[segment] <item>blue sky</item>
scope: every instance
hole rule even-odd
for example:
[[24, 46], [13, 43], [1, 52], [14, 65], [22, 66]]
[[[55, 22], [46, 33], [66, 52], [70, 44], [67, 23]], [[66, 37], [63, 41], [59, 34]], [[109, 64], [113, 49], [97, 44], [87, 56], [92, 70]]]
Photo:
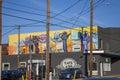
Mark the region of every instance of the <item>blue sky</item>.
[[[35, 32], [44, 31], [46, 30], [46, 26], [45, 22], [46, 18], [46, 0], [3, 0], [2, 11], [2, 30], [3, 28], [2, 35], [2, 43], [8, 43], [8, 35], [11, 34], [17, 34], [17, 29], [16, 29], [18, 25], [21, 25], [21, 33]], [[89, 2], [90, 4], [89, 0], [51, 0], [50, 5], [52, 6], [50, 7], [51, 13], [51, 24], [56, 24], [50, 26], [50, 30], [67, 29], [74, 27], [87, 26], [89, 26]], [[120, 27], [120, 9], [119, 11], [120, 4], [120, 0], [94, 0], [94, 11], [93, 24], [96, 25], [106, 28], [107, 27]], [[72, 5], [74, 6], [71, 6]]]

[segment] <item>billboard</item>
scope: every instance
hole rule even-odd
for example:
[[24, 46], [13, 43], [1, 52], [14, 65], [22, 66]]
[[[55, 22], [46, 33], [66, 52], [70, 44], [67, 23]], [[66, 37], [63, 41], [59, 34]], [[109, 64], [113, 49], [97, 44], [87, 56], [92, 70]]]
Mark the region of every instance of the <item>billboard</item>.
[[[74, 28], [63, 30], [58, 30], [50, 31], [50, 39], [49, 44], [50, 42], [49, 47], [50, 53], [58, 53], [62, 52], [60, 53], [67, 52], [80, 52], [82, 50], [84, 51], [89, 50], [90, 46], [89, 47], [90, 43], [90, 27], [88, 26], [89, 27], [84, 27]], [[32, 49], [32, 52], [35, 53], [45, 53], [46, 47], [46, 32], [31, 32], [33, 33], [28, 33], [20, 34], [20, 53], [23, 54], [29, 54], [29, 50]], [[18, 34], [13, 34], [9, 35], [9, 55], [13, 55], [18, 54]], [[93, 49], [98, 49], [98, 28], [99, 27], [95, 26], [93, 28], [93, 36], [92, 34], [93, 38], [92, 38], [93, 40]], [[31, 49], [30, 47], [31, 45]]]

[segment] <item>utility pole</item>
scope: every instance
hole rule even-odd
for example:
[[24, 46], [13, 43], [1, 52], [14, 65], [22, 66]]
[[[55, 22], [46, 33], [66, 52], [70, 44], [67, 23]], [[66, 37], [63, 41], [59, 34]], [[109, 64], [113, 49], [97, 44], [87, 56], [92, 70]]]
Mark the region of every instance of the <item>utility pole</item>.
[[83, 54], [83, 26], [81, 31], [82, 31], [81, 43], [81, 51]]
[[90, 0], [90, 77], [92, 77], [92, 63], [93, 65], [92, 58], [92, 34], [93, 30], [92, 32], [93, 24], [93, 0]]
[[20, 68], [20, 25], [18, 25], [18, 57], [17, 55], [18, 59], [18, 68]]
[[29, 76], [31, 77], [29, 79], [31, 80], [32, 76], [32, 44], [33, 46], [31, 36], [30, 34], [30, 40], [29, 49], [29, 53], [30, 61], [30, 65], [29, 65], [30, 67], [29, 72], [30, 72]]
[[[2, 14], [0, 14], [0, 80], [1, 80], [2, 67]], [[0, 13], [2, 13], [2, 0], [0, 0]]]
[[49, 47], [49, 36], [50, 22], [50, 0], [47, 0], [47, 14], [46, 18], [47, 16], [46, 23], [46, 36], [47, 34], [46, 43], [46, 80], [49, 80], [49, 76], [50, 68], [50, 60]]

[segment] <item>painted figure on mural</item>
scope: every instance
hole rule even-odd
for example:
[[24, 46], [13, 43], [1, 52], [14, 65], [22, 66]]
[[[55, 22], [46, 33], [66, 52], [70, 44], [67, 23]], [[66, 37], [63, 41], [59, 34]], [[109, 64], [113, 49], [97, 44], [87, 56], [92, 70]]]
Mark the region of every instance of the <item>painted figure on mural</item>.
[[83, 49], [85, 53], [88, 51], [88, 43], [90, 42], [90, 38], [87, 31], [85, 31], [85, 33], [83, 35]]
[[61, 41], [61, 36], [59, 32], [55, 32], [54, 35], [53, 39], [51, 36], [51, 40], [56, 43]]
[[46, 42], [46, 38], [47, 38], [46, 34], [41, 34], [38, 38], [41, 43], [45, 43]]
[[[39, 53], [39, 45], [38, 47], [39, 40], [38, 36], [32, 36], [31, 38], [31, 42], [34, 44], [35, 48], [35, 52], [38, 53]], [[29, 47], [30, 43], [30, 37], [26, 37], [24, 41], [23, 41], [26, 46]]]
[[[16, 46], [16, 51], [12, 54], [18, 54], [18, 42], [14, 42], [14, 43]], [[21, 50], [21, 46], [23, 45], [23, 40], [20, 39], [20, 48]], [[21, 54], [21, 51], [20, 52]]]
[[92, 39], [96, 50], [97, 48], [98, 50], [98, 34], [99, 33], [95, 32], [92, 34]]
[[82, 50], [80, 51], [83, 51], [83, 34], [81, 30], [78, 32], [78, 37], [81, 41], [82, 47], [81, 45], [82, 49], [81, 47]]
[[42, 48], [41, 48], [43, 51], [46, 50], [46, 38], [47, 38], [46, 34], [41, 34], [38, 38], [40, 43], [42, 44]]
[[24, 41], [23, 39], [24, 44], [27, 46], [29, 46], [30, 41], [30, 37], [26, 37]]
[[[62, 39], [61, 38], [61, 34], [59, 32], [55, 32], [53, 37], [54, 38], [50, 37], [50, 40], [55, 44], [53, 45], [54, 47], [51, 46], [52, 52], [58, 52], [58, 48], [56, 47], [60, 46], [61, 46]], [[55, 48], [57, 50], [54, 50]], [[60, 48], [62, 47], [58, 47]], [[52, 49], [53, 47], [54, 49]]]
[[64, 52], [67, 52], [67, 40], [71, 33], [68, 34], [68, 33], [64, 31], [61, 35], [61, 39], [63, 40], [63, 46]]
[[37, 36], [32, 36], [31, 40], [33, 43], [35, 47], [35, 53], [39, 53], [39, 44], [38, 46], [39, 42], [39, 37]]

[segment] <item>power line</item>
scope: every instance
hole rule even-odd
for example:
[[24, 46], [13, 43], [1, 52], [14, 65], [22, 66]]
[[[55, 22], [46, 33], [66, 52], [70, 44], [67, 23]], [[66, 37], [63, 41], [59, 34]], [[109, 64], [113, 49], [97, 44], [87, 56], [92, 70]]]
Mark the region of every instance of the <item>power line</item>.
[[35, 10], [44, 11], [46, 10], [40, 10], [39, 8], [35, 8], [28, 6], [24, 5], [11, 2], [7, 1], [9, 0], [5, 1], [5, 0], [3, 2], [14, 5], [26, 8]]
[[[86, 2], [85, 2], [83, 7], [80, 13], [81, 14], [82, 14], [86, 6], [87, 5], [87, 0], [86, 1]], [[80, 16], [78, 16], [75, 21], [73, 25], [72, 24], [72, 28], [76, 23], [78, 20]]]
[[[4, 13], [1, 13], [4, 15], [17, 18], [26, 20], [38, 22], [45, 23], [47, 22], [36, 20], [32, 19], [23, 17], [13, 15]], [[60, 26], [65, 28], [66, 26], [56, 24], [50, 23], [50, 25], [56, 26]]]
[[[61, 14], [67, 10], [71, 8], [77, 4], [77, 2], [81, 1], [79, 0], [77, 1], [67, 8], [59, 13], [54, 16], [53, 15], [53, 19], [54, 17], [58, 16], [58, 14], [60, 15]], [[10, 10], [14, 10], [19, 11], [31, 14], [42, 15], [40, 16], [45, 16], [45, 15], [34, 13], [29, 12], [20, 10], [12, 9]], [[31, 8], [32, 9], [36, 9], [31, 7], [26, 6], [19, 4], [21, 5], [14, 3], [12, 3], [7, 1], [7, 3], [9, 3], [17, 5], [24, 7]], [[70, 22], [69, 22], [65, 20], [58, 19], [56, 20], [60, 20], [60, 21], [72, 24], [75, 24]], [[4, 8], [9, 9], [11, 8], [4, 7]], [[79, 26], [81, 25], [76, 25]], [[98, 0], [100, 1], [102, 0]], [[36, 10], [38, 10], [37, 8]], [[30, 24], [32, 24], [31, 22]], [[5, 2], [6, 2], [6, 1], [5, 0]], [[97, 1], [97, 3], [98, 3], [98, 2]], [[51, 18], [52, 18], [52, 17], [51, 17]]]
[[16, 29], [17, 28], [14, 28], [2, 34], [2, 36], [3, 36], [7, 34]]
[[[89, 8], [91, 7], [88, 7], [88, 8], [84, 10], [85, 11], [81, 13], [80, 11], [77, 15], [80, 19], [81, 16], [86, 14], [90, 12]], [[106, 0], [100, 0], [94, 3], [94, 8], [96, 8]], [[73, 19], [77, 16], [74, 16], [68, 19], [69, 20], [75, 20]], [[57, 23], [57, 24], [61, 24], [62, 22], [61, 23]]]
[[3, 6], [2, 8], [10, 10], [16, 11], [29, 14], [37, 15], [42, 16], [46, 16], [46, 15], [35, 13], [22, 10], [15, 9], [6, 7]]
[[4, 15], [17, 18], [26, 20], [38, 22], [45, 23], [44, 21], [41, 21], [28, 18], [17, 16], [5, 13], [1, 13]]
[[62, 11], [54, 16], [52, 17], [55, 17], [59, 15], [60, 15], [68, 10], [73, 7], [81, 1], [82, 0], [77, 0], [76, 2], [71, 5], [67, 8]]
[[[15, 9], [6, 7], [2, 7], [5, 9], [13, 10], [14, 11], [18, 11], [24, 13], [36, 15], [42, 16], [46, 16], [46, 15], [35, 13], [22, 10]], [[50, 17], [56, 19], [57, 20], [65, 22], [71, 24], [75, 24], [64, 20], [52, 17]], [[78, 26], [77, 23], [76, 26]]]
[[[2, 1], [7, 3], [10, 4], [15, 5], [21, 7], [28, 8], [29, 9], [38, 10], [44, 12], [47, 10], [40, 10], [39, 8], [35, 8], [27, 6], [20, 4], [15, 3], [7, 1]], [[66, 16], [60, 15], [61, 17], [68, 18]], [[54, 14], [57, 15], [57, 13], [51, 12], [49, 12]]]

